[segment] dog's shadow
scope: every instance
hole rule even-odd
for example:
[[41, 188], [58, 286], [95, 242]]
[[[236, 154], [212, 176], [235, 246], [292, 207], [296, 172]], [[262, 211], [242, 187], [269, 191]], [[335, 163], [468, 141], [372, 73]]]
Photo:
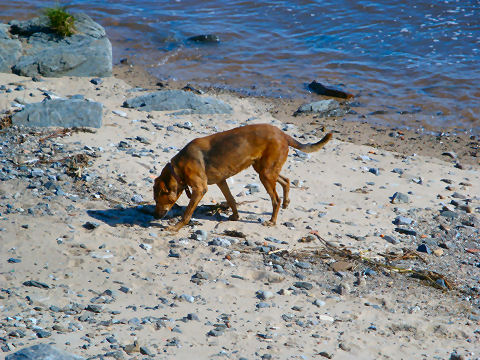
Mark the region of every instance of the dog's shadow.
[[[122, 207], [100, 210], [87, 210], [87, 214], [93, 218], [106, 224], [112, 227], [120, 225], [132, 226], [135, 225], [146, 228], [154, 226], [164, 227], [160, 220], [156, 220], [154, 216], [155, 205], [138, 205], [140, 206]], [[218, 210], [218, 206], [206, 205], [201, 205], [195, 210], [194, 217], [197, 219], [220, 221], [224, 221], [228, 219], [228, 216], [222, 214]], [[185, 211], [186, 207], [175, 204], [162, 220], [167, 220], [181, 216]]]

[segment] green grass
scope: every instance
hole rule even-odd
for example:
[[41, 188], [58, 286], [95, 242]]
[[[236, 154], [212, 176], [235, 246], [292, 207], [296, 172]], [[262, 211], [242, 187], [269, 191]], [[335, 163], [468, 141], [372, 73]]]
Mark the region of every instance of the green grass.
[[45, 9], [45, 15], [49, 18], [50, 22], [50, 26], [53, 31], [60, 36], [64, 37], [73, 35], [76, 31], [75, 26], [75, 20], [74, 16], [70, 14], [66, 11], [65, 7], [57, 6], [53, 8], [49, 8]]

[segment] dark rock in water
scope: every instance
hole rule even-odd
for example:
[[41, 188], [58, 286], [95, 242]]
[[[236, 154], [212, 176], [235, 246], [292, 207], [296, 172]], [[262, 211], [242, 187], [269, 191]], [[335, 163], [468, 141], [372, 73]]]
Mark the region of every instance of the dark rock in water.
[[131, 108], [137, 108], [138, 110], [149, 111], [157, 110], [158, 111], [185, 110], [184, 114], [230, 114], [233, 110], [230, 105], [211, 97], [205, 97], [197, 95], [191, 92], [187, 92], [179, 90], [165, 90], [147, 94], [126, 100], [123, 104], [124, 107]]
[[308, 89], [320, 95], [336, 97], [340, 98], [349, 99], [353, 97], [353, 94], [348, 93], [340, 90], [329, 88], [326, 87], [320, 83], [314, 80], [308, 85]]
[[84, 360], [84, 358], [76, 355], [70, 354], [64, 351], [58, 349], [48, 344], [41, 343], [27, 348], [25, 348], [7, 356], [6, 356], [5, 360]]
[[293, 115], [296, 116], [300, 114], [307, 113], [315, 113], [321, 116], [329, 116], [327, 117], [336, 116], [341, 116], [345, 115], [345, 110], [342, 109], [337, 101], [332, 99], [327, 100], [323, 100], [307, 104], [301, 105]]
[[219, 37], [217, 35], [211, 34], [207, 34], [203, 35], [200, 35], [189, 37], [187, 40], [192, 42], [209, 44], [214, 43], [219, 43], [220, 41]]
[[53, 100], [47, 100], [37, 103], [27, 104], [24, 109], [16, 113], [12, 117], [12, 121], [14, 125], [32, 126], [41, 127], [55, 126], [68, 127], [91, 127], [100, 128], [102, 124], [102, 110], [103, 106], [101, 103], [77, 99], [57, 99]]
[[49, 20], [45, 15], [25, 21], [10, 21], [10, 26], [0, 23], [0, 72], [12, 72], [19, 75], [31, 77], [42, 75], [51, 77], [70, 76], [112, 76], [112, 48], [104, 29], [85, 14], [75, 14], [75, 21], [76, 32], [71, 36], [63, 38], [52, 31], [49, 26]]

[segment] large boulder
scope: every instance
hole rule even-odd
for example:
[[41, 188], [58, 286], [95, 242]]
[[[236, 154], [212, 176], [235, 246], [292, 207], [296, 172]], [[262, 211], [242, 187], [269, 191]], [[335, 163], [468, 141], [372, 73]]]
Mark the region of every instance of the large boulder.
[[0, 72], [12, 72], [19, 75], [32, 77], [40, 75], [50, 77], [73, 76], [94, 76], [103, 77], [112, 75], [112, 48], [103, 27], [96, 23], [88, 16], [84, 14], [75, 14], [75, 21], [76, 33], [68, 37], [62, 37], [52, 32], [49, 26], [49, 20], [45, 15], [25, 21], [11, 21], [8, 25], [0, 23]]
[[0, 24], [0, 72], [11, 72], [11, 68], [20, 57], [21, 56], [22, 48], [20, 41], [16, 39], [11, 39], [9, 32], [10, 27], [5, 24]]
[[17, 125], [39, 127], [59, 126], [60, 127], [91, 127], [100, 128], [102, 124], [102, 110], [103, 106], [102, 103], [79, 99], [56, 99], [52, 100], [47, 100], [37, 103], [33, 103], [25, 105], [24, 109], [12, 115], [12, 124]]
[[150, 93], [126, 100], [123, 105], [124, 107], [131, 108], [137, 108], [138, 110], [149, 111], [155, 110], [160, 111], [182, 110], [181, 114], [230, 114], [233, 110], [230, 105], [211, 97], [200, 96], [193, 93], [180, 90], [166, 90]]
[[12, 354], [6, 356], [4, 360], [84, 360], [84, 358], [76, 355], [70, 354], [64, 351], [58, 349], [49, 344], [45, 344], [41, 343], [27, 348], [22, 349]]

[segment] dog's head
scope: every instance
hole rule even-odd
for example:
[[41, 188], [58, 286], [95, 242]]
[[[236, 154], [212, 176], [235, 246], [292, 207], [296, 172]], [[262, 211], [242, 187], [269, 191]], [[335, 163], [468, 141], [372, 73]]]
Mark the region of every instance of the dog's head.
[[156, 205], [154, 214], [155, 218], [159, 219], [166, 215], [171, 208], [176, 202], [182, 193], [183, 189], [172, 174], [170, 166], [165, 166], [162, 171], [160, 175], [155, 179], [153, 189], [153, 194]]

